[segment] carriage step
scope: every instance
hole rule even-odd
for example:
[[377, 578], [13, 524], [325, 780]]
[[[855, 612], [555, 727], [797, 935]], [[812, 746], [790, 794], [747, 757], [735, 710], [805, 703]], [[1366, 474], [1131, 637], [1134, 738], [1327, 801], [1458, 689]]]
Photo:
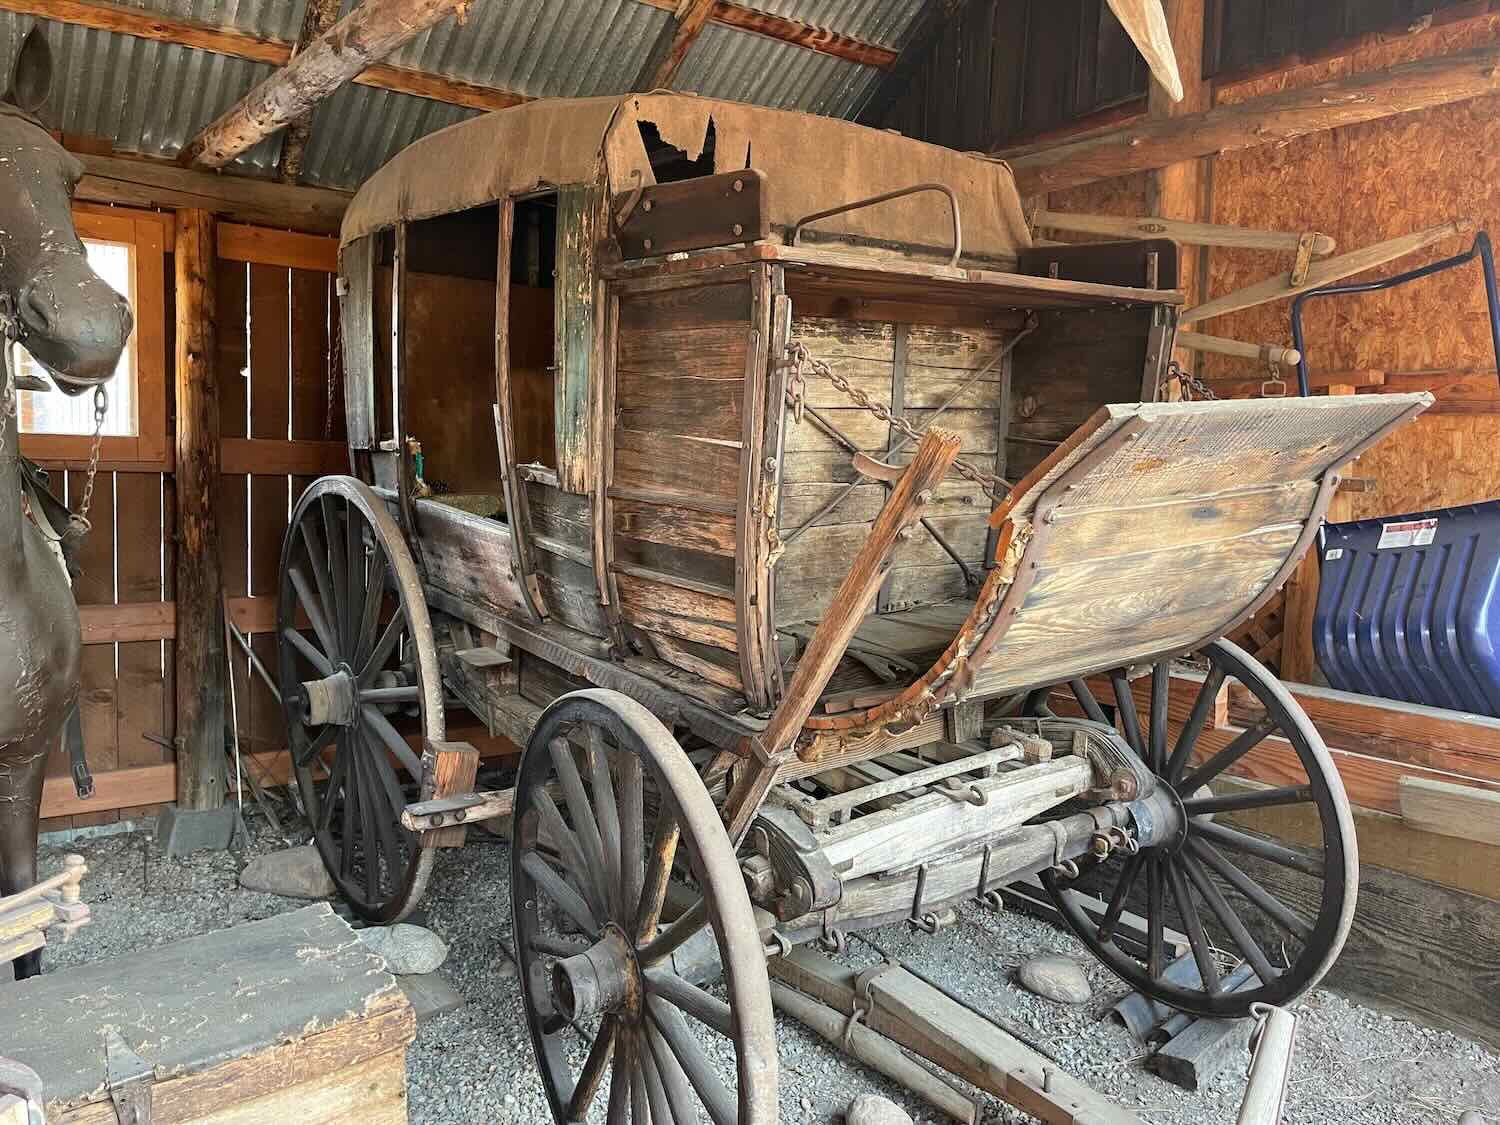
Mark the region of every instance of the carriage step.
[[510, 664], [511, 658], [508, 653], [492, 646], [484, 646], [454, 651], [454, 657], [468, 666], [479, 669], [502, 667]]

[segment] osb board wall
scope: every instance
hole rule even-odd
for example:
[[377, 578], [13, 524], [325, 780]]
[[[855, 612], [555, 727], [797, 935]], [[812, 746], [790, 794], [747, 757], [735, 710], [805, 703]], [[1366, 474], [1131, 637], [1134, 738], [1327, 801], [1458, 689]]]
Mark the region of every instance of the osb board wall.
[[[1304, 323], [1311, 366], [1323, 372], [1369, 368], [1392, 372], [1391, 390], [1432, 389], [1440, 401], [1433, 413], [1388, 439], [1360, 460], [1356, 473], [1379, 481], [1375, 492], [1347, 494], [1352, 519], [1474, 502], [1500, 496], [1500, 411], [1482, 282], [1477, 264], [1387, 293], [1319, 300], [1306, 305]], [[1317, 230], [1335, 237], [1339, 253], [1464, 216], [1500, 233], [1500, 98], [1489, 97], [1218, 156], [1211, 161], [1211, 222], [1284, 230]], [[1216, 88], [1215, 104], [1231, 104], [1268, 93], [1500, 41], [1500, 15], [1491, 13], [1360, 46], [1347, 55]], [[1050, 209], [1144, 215], [1147, 177], [1136, 175], [1051, 194]], [[1288, 258], [1271, 253], [1215, 248], [1208, 252], [1208, 295], [1223, 295], [1290, 267]], [[1290, 343], [1290, 301], [1281, 301], [1201, 323], [1198, 330], [1258, 342]], [[1454, 238], [1359, 278], [1388, 276], [1468, 249], [1468, 239]], [[1261, 373], [1245, 361], [1211, 355], [1203, 362], [1207, 377], [1250, 379]]]

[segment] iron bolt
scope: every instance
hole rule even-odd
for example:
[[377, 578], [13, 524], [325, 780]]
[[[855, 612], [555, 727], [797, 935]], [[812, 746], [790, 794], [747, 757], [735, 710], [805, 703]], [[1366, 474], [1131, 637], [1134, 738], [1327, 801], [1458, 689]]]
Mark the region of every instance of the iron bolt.
[[744, 185], [743, 180], [738, 178], [733, 181], [732, 187], [735, 192], [738, 193], [743, 191]]
[[744, 230], [743, 225], [739, 223], [734, 223], [732, 229], [733, 234], [737, 236], [742, 235]]

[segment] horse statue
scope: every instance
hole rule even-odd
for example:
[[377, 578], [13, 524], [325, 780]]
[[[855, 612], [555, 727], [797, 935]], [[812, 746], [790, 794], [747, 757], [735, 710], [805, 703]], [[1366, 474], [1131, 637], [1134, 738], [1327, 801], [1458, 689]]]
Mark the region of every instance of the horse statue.
[[[79, 395], [111, 377], [133, 326], [128, 303], [92, 270], [71, 219], [70, 198], [84, 168], [55, 141], [34, 115], [48, 98], [52, 75], [50, 51], [34, 28], [19, 51], [10, 85], [0, 104], [0, 899], [36, 885], [36, 848], [45, 766], [79, 693], [81, 631], [68, 573], [29, 513], [19, 447], [18, 387], [11, 346], [18, 341], [47, 372], [58, 391]], [[14, 961], [16, 979], [35, 976], [41, 969], [37, 950]]]

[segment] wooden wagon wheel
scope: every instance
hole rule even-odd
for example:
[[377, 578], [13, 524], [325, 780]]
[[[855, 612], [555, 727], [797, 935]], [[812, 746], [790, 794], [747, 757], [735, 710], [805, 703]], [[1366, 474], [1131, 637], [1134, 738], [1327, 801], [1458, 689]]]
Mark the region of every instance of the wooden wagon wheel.
[[[1254, 1003], [1285, 1004], [1316, 985], [1337, 957], [1352, 922], [1357, 889], [1357, 848], [1353, 821], [1340, 777], [1318, 732], [1296, 701], [1265, 667], [1235, 644], [1220, 640], [1203, 649], [1208, 675], [1174, 743], [1168, 736], [1169, 661], [1153, 667], [1147, 723], [1142, 728], [1124, 669], [1110, 673], [1122, 734], [1157, 777], [1166, 800], [1165, 830], [1115, 870], [1103, 913], [1086, 911], [1084, 898], [1053, 871], [1042, 878], [1070, 928], [1102, 961], [1143, 994], [1177, 1008], [1201, 1015], [1245, 1017]], [[1277, 808], [1309, 819], [1322, 847], [1295, 851], [1218, 818], [1223, 815]], [[1242, 734], [1208, 730], [1213, 699], [1226, 679], [1237, 681], [1254, 697], [1259, 713]], [[1185, 984], [1168, 976], [1162, 929], [1179, 924], [1188, 937], [1197, 978]], [[1133, 893], [1142, 894], [1147, 933], [1142, 956], [1126, 951], [1116, 939], [1117, 923]], [[1266, 768], [1253, 774], [1276, 779], [1273, 787], [1212, 792], [1210, 786], [1232, 766], [1258, 762]], [[1254, 988], [1226, 989], [1225, 958], [1250, 965], [1258, 981]], [[1085, 713], [1099, 721], [1107, 718], [1085, 683], [1077, 679], [1069, 685]], [[1045, 705], [1035, 692], [1027, 701], [1034, 710]], [[1276, 890], [1263, 884], [1268, 872], [1276, 873]]]
[[408, 800], [427, 799], [422, 758], [392, 724], [395, 713], [416, 711], [426, 740], [441, 741], [446, 733], [438, 659], [419, 577], [399, 529], [380, 497], [360, 481], [346, 476], [319, 479], [303, 494], [291, 518], [282, 553], [277, 625], [280, 682], [294, 770], [322, 859], [346, 900], [368, 921], [387, 924], [406, 916], [420, 898], [431, 871], [434, 851], [400, 824], [400, 813]]
[[[590, 689], [562, 696], [543, 713], [524, 753], [516, 788], [511, 889], [515, 941], [526, 1013], [544, 1085], [557, 1123], [582, 1121], [607, 1083], [608, 1125], [686, 1125], [700, 1121], [700, 1106], [715, 1125], [769, 1125], [777, 1119], [777, 1067], [773, 1017], [763, 948], [735, 854], [716, 809], [690, 761], [666, 728], [639, 703], [615, 692]], [[728, 1002], [677, 975], [672, 956], [692, 937], [700, 943], [710, 934], [716, 947]], [[671, 924], [657, 929], [673, 865], [680, 847], [696, 886], [696, 901]]]

